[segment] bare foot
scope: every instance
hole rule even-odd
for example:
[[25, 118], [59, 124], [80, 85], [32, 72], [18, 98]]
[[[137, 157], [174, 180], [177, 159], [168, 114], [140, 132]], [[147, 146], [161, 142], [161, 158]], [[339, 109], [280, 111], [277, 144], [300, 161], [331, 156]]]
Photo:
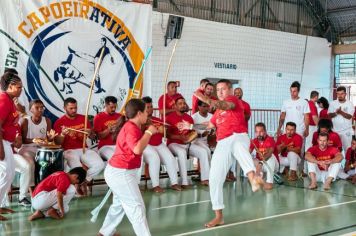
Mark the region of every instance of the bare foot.
[[8, 208], [0, 208], [0, 214], [6, 214], [11, 213], [9, 214], [14, 213], [16, 212]]
[[1, 215], [0, 216], [0, 221], [6, 221], [9, 220], [5, 217]]
[[181, 188], [184, 189], [189, 189], [193, 186], [189, 185], [181, 185]]
[[37, 219], [44, 218], [44, 216], [42, 212], [37, 210], [37, 211], [30, 216], [28, 218], [29, 221], [32, 221]]
[[309, 183], [311, 184], [307, 187], [312, 190], [314, 189], [318, 189], [316, 188], [318, 187], [316, 183]]
[[329, 177], [325, 182], [323, 187], [325, 191], [326, 190], [330, 190], [331, 186], [331, 185], [333, 178], [331, 178]]
[[209, 180], [203, 180], [205, 181], [201, 181], [201, 185], [208, 186], [209, 186]]
[[177, 184], [173, 185], [172, 184], [171, 189], [172, 189], [176, 191], [182, 191], [182, 188]]
[[222, 225], [224, 224], [224, 220], [222, 218], [218, 218], [216, 217], [208, 223], [205, 224], [205, 227], [208, 228], [216, 227], [217, 226]]
[[298, 178], [296, 171], [292, 170], [291, 169], [290, 174], [288, 178], [288, 181], [296, 181]]
[[159, 186], [157, 186], [152, 189], [155, 193], [162, 193], [165, 191]]
[[273, 188], [273, 184], [271, 183], [266, 183], [263, 185], [263, 189], [266, 190], [272, 190]]
[[47, 212], [48, 216], [54, 219], [61, 219], [61, 218], [58, 213], [56, 209], [52, 208], [50, 208]]
[[251, 182], [252, 191], [254, 192], [258, 191], [261, 187], [262, 186], [263, 186], [265, 182], [264, 181], [260, 176], [255, 176]]
[[231, 182], [236, 181], [236, 179], [233, 172], [229, 171], [228, 176], [227, 174], [226, 180], [227, 182]]

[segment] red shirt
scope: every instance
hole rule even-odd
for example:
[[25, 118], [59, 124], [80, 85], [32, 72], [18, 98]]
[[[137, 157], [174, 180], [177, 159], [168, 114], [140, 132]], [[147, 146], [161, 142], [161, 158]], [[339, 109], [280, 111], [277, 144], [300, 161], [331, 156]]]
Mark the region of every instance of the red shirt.
[[[181, 114], [183, 115], [178, 115], [177, 112], [173, 112], [169, 114], [168, 114], [166, 118], [166, 122], [171, 125], [168, 128], [168, 132], [173, 135], [187, 135], [190, 131], [191, 130], [186, 130], [180, 131], [177, 127], [177, 125], [178, 123], [184, 121], [182, 120], [189, 122], [190, 124], [194, 124], [194, 122], [191, 116], [185, 113]], [[168, 139], [167, 141], [167, 145], [171, 144], [172, 143], [184, 144], [181, 140], [175, 139]]]
[[[250, 152], [251, 152], [255, 149], [255, 145], [258, 150], [260, 152], [261, 152], [264, 156], [267, 151], [267, 149], [272, 148], [273, 151], [275, 147], [275, 142], [273, 138], [267, 135], [265, 139], [266, 140], [261, 141], [256, 138], [252, 140], [251, 141], [250, 148]], [[262, 160], [262, 157], [257, 153], [256, 152], [256, 157], [257, 159]]]
[[[149, 144], [153, 146], [157, 146], [161, 144], [162, 142], [163, 135], [160, 133], [155, 133], [157, 134], [153, 134], [150, 139]], [[152, 121], [156, 121], [163, 123], [164, 122], [160, 119], [156, 117], [151, 117]], [[152, 123], [155, 124], [154, 122]]]
[[[198, 103], [199, 99], [194, 95], [192, 97], [192, 114], [193, 114], [198, 111]], [[199, 88], [194, 92], [199, 92], [203, 94], [204, 94], [204, 90], [200, 88]]]
[[[242, 103], [244, 110], [244, 115], [249, 117], [251, 116], [251, 112], [250, 105], [245, 101], [241, 99], [240, 99]], [[245, 123], [247, 130], [248, 128], [248, 119], [245, 119]]]
[[19, 115], [16, 109], [14, 102], [6, 92], [1, 92], [0, 95], [0, 119], [3, 123], [2, 125], [3, 139], [10, 142], [14, 142], [15, 139], [19, 129], [19, 125], [18, 123], [19, 119]]
[[[297, 148], [297, 147], [301, 148], [303, 143], [303, 137], [296, 133], [290, 138], [288, 138], [286, 134], [279, 136], [276, 143], [276, 147], [281, 144], [284, 143], [284, 144], [289, 146], [293, 148]], [[281, 155], [283, 157], [287, 157], [288, 152], [286, 151], [284, 152], [282, 152]]]
[[319, 118], [322, 119], [330, 119], [330, 117], [328, 115], [328, 109], [322, 109], [319, 114]]
[[[328, 146], [330, 147], [332, 146], [338, 148], [341, 152], [342, 148], [342, 143], [340, 138], [338, 134], [332, 131], [328, 133], [329, 135]], [[312, 144], [313, 146], [318, 145], [317, 141], [318, 135], [318, 131], [314, 132], [312, 140]]]
[[223, 111], [225, 110], [216, 110], [216, 111], [211, 119], [211, 121], [217, 129], [217, 141], [218, 141], [230, 136], [234, 133], [247, 133], [247, 129], [244, 117], [244, 109], [241, 100], [234, 96], [230, 95], [223, 101], [231, 102], [235, 104], [235, 108], [232, 110]]
[[[308, 152], [312, 155], [319, 161], [321, 161], [332, 160], [339, 151], [337, 148], [333, 147], [327, 147], [327, 149], [323, 151], [321, 150], [320, 150], [319, 146], [315, 145], [317, 146], [310, 147], [307, 152]], [[324, 168], [319, 165], [318, 164], [318, 168], [321, 170], [325, 170]]]
[[[355, 162], [356, 160], [355, 156], [356, 152], [356, 151], [352, 152], [352, 147], [349, 147], [347, 150], [345, 158], [347, 161]], [[351, 158], [352, 153], [354, 156]]]
[[[166, 95], [166, 101], [165, 108], [168, 109], [173, 109], [175, 105], [175, 100], [179, 97], [184, 97], [179, 93], [174, 94], [176, 95], [170, 96], [167, 94]], [[163, 110], [164, 96], [165, 95], [161, 95], [161, 96], [158, 101], [158, 104], [159, 110]]]
[[69, 176], [65, 172], [61, 171], [58, 171], [50, 175], [43, 180], [37, 185], [32, 194], [32, 197], [34, 197], [39, 193], [43, 191], [50, 192], [56, 189], [58, 191], [65, 195], [67, 190], [70, 186], [71, 184]]
[[116, 168], [127, 169], [135, 169], [141, 167], [141, 155], [136, 155], [133, 151], [138, 142], [142, 137], [142, 133], [140, 128], [137, 125], [130, 121], [127, 121], [121, 129], [117, 138], [115, 151], [112, 157], [109, 161], [110, 165]]
[[[121, 116], [119, 113], [109, 114], [105, 112], [99, 112], [94, 118], [94, 122], [93, 120], [94, 126], [94, 131], [98, 133], [103, 131], [107, 129], [110, 125], [111, 126], [116, 123]], [[113, 141], [111, 133], [110, 133], [104, 138], [99, 139], [98, 146], [99, 150], [102, 146], [109, 145], [115, 145], [114, 141]]]
[[312, 101], [308, 101], [309, 106], [310, 110], [309, 117], [309, 125], [312, 126], [316, 126], [317, 124], [316, 125], [312, 117], [314, 116], [318, 116], [318, 113], [317, 108], [314, 102]]
[[[74, 129], [80, 130], [85, 128], [84, 127], [85, 118], [83, 115], [77, 114], [74, 119], [70, 119], [65, 115], [58, 119], [54, 124], [54, 129], [59, 135], [62, 131], [62, 126], [68, 127]], [[83, 142], [84, 134], [74, 131], [69, 131], [69, 132], [65, 137], [62, 146], [64, 150], [73, 149], [78, 149], [82, 148], [83, 144]], [[90, 128], [90, 124], [88, 120], [87, 125], [87, 127]]]

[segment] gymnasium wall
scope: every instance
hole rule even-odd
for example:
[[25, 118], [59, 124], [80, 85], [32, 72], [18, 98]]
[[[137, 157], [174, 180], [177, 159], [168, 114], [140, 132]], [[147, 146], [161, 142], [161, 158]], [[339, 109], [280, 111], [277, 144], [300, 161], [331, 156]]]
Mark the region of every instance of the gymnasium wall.
[[[301, 97], [308, 98], [311, 90], [315, 88], [328, 98], [330, 94], [330, 73], [331, 49], [325, 39], [269, 30], [220, 23], [185, 17], [182, 36], [179, 42], [174, 56], [171, 70], [168, 80], [180, 81], [181, 87], [177, 90], [185, 96], [189, 105], [191, 104], [191, 96], [193, 92], [199, 85], [200, 79], [204, 78], [229, 79], [238, 81], [239, 86], [244, 89], [244, 99], [250, 103], [252, 108], [271, 109], [280, 109], [283, 100], [289, 97], [289, 87], [292, 81], [298, 80], [302, 82]], [[166, 48], [164, 44], [164, 37], [166, 30], [168, 14], [153, 12], [153, 48], [151, 65], [152, 71], [152, 79], [146, 83], [144, 93], [153, 97], [155, 107], [159, 97], [163, 92], [163, 83], [168, 63], [175, 41], [170, 42]], [[225, 68], [231, 64], [231, 68]]]

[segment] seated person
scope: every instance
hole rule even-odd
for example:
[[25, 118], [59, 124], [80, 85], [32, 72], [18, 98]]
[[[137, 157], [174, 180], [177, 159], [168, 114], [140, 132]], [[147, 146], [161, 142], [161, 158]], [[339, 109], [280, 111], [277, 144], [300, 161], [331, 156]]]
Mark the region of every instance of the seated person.
[[337, 133], [332, 131], [333, 125], [331, 120], [329, 119], [320, 119], [318, 125], [318, 130], [312, 134], [309, 135], [313, 135], [312, 140], [312, 146], [318, 145], [317, 141], [319, 132], [320, 133], [328, 133], [329, 137], [328, 144], [328, 146], [332, 146], [338, 148], [341, 153], [342, 149], [342, 145], [341, 140], [338, 134]]
[[56, 219], [63, 219], [65, 214], [69, 212], [69, 203], [75, 194], [75, 188], [73, 185], [77, 184], [81, 184], [85, 180], [86, 176], [86, 171], [81, 167], [76, 167], [71, 170], [67, 173], [60, 171], [54, 173], [49, 176], [42, 181], [36, 187], [32, 194], [32, 206], [36, 211], [28, 219], [32, 221], [40, 218], [49, 217]]
[[211, 158], [211, 151], [208, 144], [207, 139], [209, 132], [210, 131], [206, 130], [207, 127], [211, 118], [212, 118], [212, 114], [210, 113], [209, 112], [209, 105], [199, 100], [198, 101], [198, 112], [194, 113], [192, 116], [194, 123], [194, 128], [197, 132], [198, 134], [198, 138], [193, 143], [205, 149], [209, 157], [210, 160]]
[[303, 142], [303, 137], [296, 133], [296, 124], [293, 122], [289, 122], [286, 124], [285, 131], [286, 133], [278, 137], [276, 144], [276, 153], [278, 153], [282, 173], [284, 168], [289, 166], [290, 172], [288, 177], [288, 181], [296, 181], [298, 177], [297, 176], [297, 171], [298, 165], [301, 161], [301, 150]]
[[311, 182], [308, 189], [317, 189], [317, 182], [324, 182], [324, 190], [329, 190], [331, 186], [332, 181], [336, 179], [338, 173], [341, 167], [341, 162], [343, 158], [340, 152], [337, 148], [328, 146], [328, 138], [329, 138], [327, 133], [320, 133], [318, 136], [318, 145], [312, 147], [307, 150], [305, 157], [308, 163], [308, 169]]
[[344, 171], [350, 176], [349, 179], [351, 179], [352, 183], [355, 184], [356, 184], [356, 145], [356, 137], [354, 134], [352, 137], [352, 141], [350, 149], [349, 147], [346, 153], [346, 161]]
[[[166, 115], [172, 112], [175, 112], [175, 100], [180, 97], [184, 97], [179, 93], [177, 91], [177, 83], [174, 81], [169, 81], [167, 85], [167, 91], [166, 95], [161, 95], [158, 101], [158, 105], [160, 114], [161, 116]], [[163, 114], [164, 106], [165, 108], [165, 114]]]

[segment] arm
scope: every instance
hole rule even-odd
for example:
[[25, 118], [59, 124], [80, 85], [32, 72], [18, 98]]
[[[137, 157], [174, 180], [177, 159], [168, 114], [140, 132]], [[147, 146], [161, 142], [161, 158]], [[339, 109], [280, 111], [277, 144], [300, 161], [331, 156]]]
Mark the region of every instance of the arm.
[[336, 112], [338, 113], [336, 114], [339, 114], [345, 118], [346, 119], [350, 119], [348, 120], [352, 119], [353, 116], [345, 112], [340, 109], [339, 108]]
[[288, 147], [287, 145], [287, 151], [290, 152], [294, 152], [298, 154], [299, 156], [301, 153], [301, 147]]
[[285, 120], [286, 114], [285, 112], [281, 112], [279, 120], [279, 125], [277, 131], [277, 136], [280, 136], [281, 134], [281, 130]]
[[331, 119], [337, 116], [337, 114], [335, 113], [328, 113], [328, 115]]
[[[175, 111], [175, 109], [165, 109], [166, 113], [165, 111], [165, 115], [169, 114], [170, 113]], [[162, 117], [163, 115], [163, 109], [160, 109], [159, 112]]]
[[336, 153], [334, 158], [331, 160], [327, 162], [329, 162], [328, 164], [340, 163], [343, 159], [343, 157], [341, 153], [339, 152], [337, 153]]
[[309, 117], [309, 113], [305, 113], [304, 115], [304, 119], [305, 129], [303, 136], [306, 137], [309, 135], [309, 122], [310, 124]]
[[5, 154], [3, 144], [3, 135], [2, 128], [3, 122], [0, 118], [0, 161], [3, 161], [5, 157]]
[[[137, 155], [141, 155], [143, 151], [148, 144], [151, 137], [154, 134], [158, 132], [155, 126], [151, 125], [150, 125], [141, 138], [137, 143], [133, 150], [133, 152]], [[152, 135], [151, 134], [149, 133], [152, 133]]]
[[317, 125], [319, 121], [319, 119], [317, 115], [313, 115], [312, 118], [315, 124]]
[[23, 119], [23, 121], [21, 125], [21, 129], [22, 141], [24, 144], [29, 144], [33, 143], [32, 139], [28, 139], [27, 137], [28, 129], [28, 121], [27, 119]]
[[308, 162], [318, 164], [318, 162], [316, 158], [309, 152], [306, 152], [305, 157], [305, 158]]
[[65, 212], [64, 213], [63, 201], [63, 193], [59, 191], [57, 191], [57, 200], [60, 213], [59, 215], [61, 219], [62, 217], [63, 219]]
[[198, 92], [195, 92], [194, 95], [195, 96], [200, 100], [216, 109], [225, 110], [231, 110], [235, 109], [235, 104], [232, 102], [216, 100], [211, 99], [208, 97]]

